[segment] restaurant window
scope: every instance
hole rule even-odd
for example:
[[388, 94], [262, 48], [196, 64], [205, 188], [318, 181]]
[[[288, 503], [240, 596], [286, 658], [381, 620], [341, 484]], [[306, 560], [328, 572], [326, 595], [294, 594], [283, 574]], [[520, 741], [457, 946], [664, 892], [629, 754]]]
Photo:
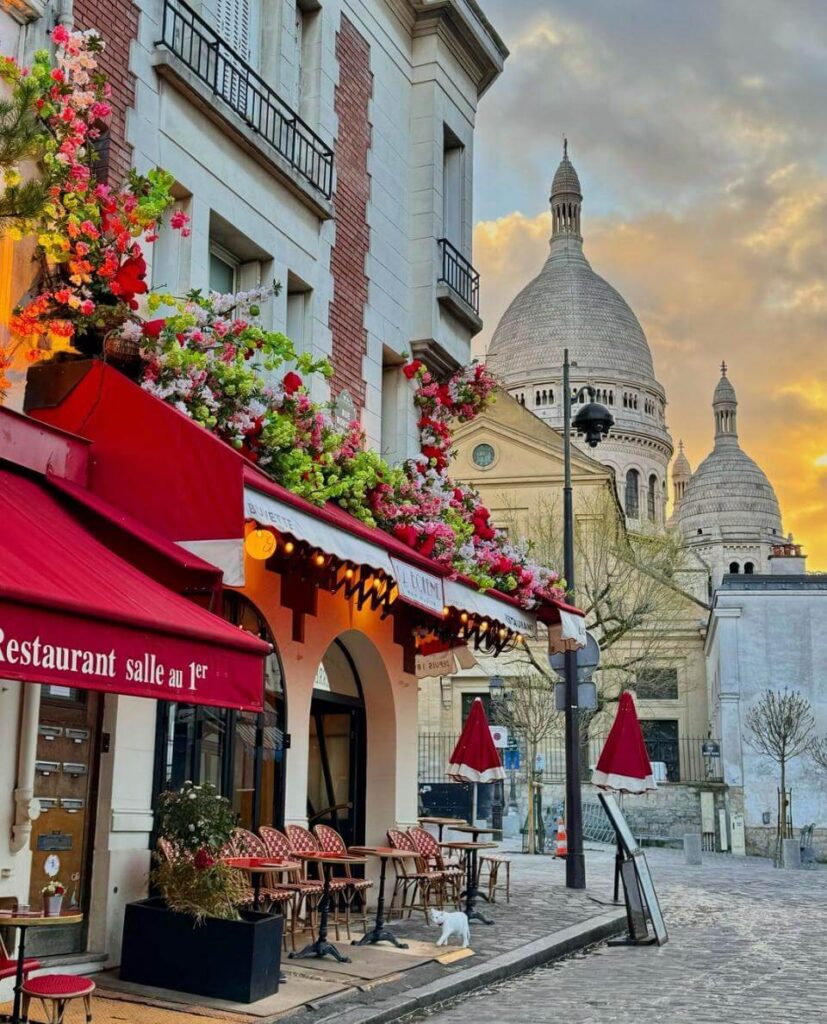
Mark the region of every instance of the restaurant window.
[[638, 698], [644, 700], [673, 700], [678, 699], [678, 673], [676, 668], [669, 668], [654, 667], [640, 669], [637, 674], [635, 689]]
[[274, 641], [265, 619], [250, 601], [236, 592], [225, 592], [224, 597], [224, 618], [267, 641], [274, 649], [265, 662], [264, 710], [259, 713], [159, 701], [156, 748], [155, 793], [178, 789], [187, 781], [212, 784], [229, 799], [241, 826], [254, 831], [262, 824], [282, 825], [283, 821], [285, 700], [282, 671]]

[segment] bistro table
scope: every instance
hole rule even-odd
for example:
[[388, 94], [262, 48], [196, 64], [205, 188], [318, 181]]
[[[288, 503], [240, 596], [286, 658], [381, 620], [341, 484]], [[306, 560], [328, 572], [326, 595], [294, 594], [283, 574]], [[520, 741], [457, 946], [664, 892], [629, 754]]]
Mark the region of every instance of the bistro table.
[[366, 864], [367, 860], [363, 857], [318, 851], [314, 852], [302, 852], [294, 851], [293, 856], [304, 861], [311, 861], [320, 864], [323, 877], [323, 894], [319, 905], [320, 915], [318, 934], [317, 939], [301, 950], [288, 953], [291, 959], [321, 958], [327, 955], [333, 956], [338, 962], [349, 963], [351, 958], [345, 956], [331, 943], [327, 941], [329, 913], [331, 901], [331, 873], [333, 865], [338, 864], [347, 865]]
[[0, 927], [12, 927], [18, 929], [19, 934], [13, 1008], [11, 1018], [5, 1018], [13, 1024], [20, 1024], [20, 1011], [24, 973], [25, 942], [27, 929], [33, 927], [62, 926], [81, 923], [83, 919], [83, 913], [70, 910], [55, 916], [46, 916], [41, 913], [29, 914], [14, 913], [11, 917], [7, 916], [0, 916]]
[[441, 844], [443, 840], [443, 831], [446, 826], [456, 830], [460, 826], [467, 826], [467, 821], [461, 818], [439, 817], [426, 816], [417, 818], [420, 824], [430, 824], [438, 827], [438, 840]]
[[262, 877], [269, 874], [283, 874], [299, 870], [301, 866], [298, 862], [282, 860], [278, 858], [244, 857], [225, 857], [221, 862], [232, 868], [246, 872], [251, 876], [254, 896], [253, 910], [260, 911], [260, 894]]
[[453, 831], [465, 834], [471, 835], [471, 841], [475, 843], [479, 841], [479, 835], [493, 835], [500, 830], [485, 826], [471, 825], [464, 821], [459, 824], [451, 826]]
[[377, 902], [377, 909], [374, 927], [360, 939], [351, 941], [353, 945], [375, 944], [381, 941], [388, 941], [398, 948], [407, 949], [408, 945], [399, 941], [393, 932], [384, 927], [385, 923], [384, 915], [385, 901], [386, 870], [388, 860], [402, 860], [417, 857], [414, 851], [401, 850], [389, 847], [355, 846], [349, 848], [349, 853], [369, 857], [376, 857], [380, 859], [380, 877]]
[[465, 855], [466, 867], [466, 913], [469, 921], [478, 920], [485, 924], [492, 925], [494, 922], [475, 909], [478, 890], [477, 881], [477, 857], [480, 850], [497, 848], [497, 844], [492, 842], [460, 841], [440, 843], [443, 848], [455, 850]]

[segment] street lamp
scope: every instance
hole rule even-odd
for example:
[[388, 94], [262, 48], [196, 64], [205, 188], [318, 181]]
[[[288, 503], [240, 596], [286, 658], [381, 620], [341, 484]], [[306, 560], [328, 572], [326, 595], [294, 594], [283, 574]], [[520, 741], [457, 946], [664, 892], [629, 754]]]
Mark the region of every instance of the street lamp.
[[[563, 391], [564, 405], [563, 428], [564, 454], [564, 570], [569, 589], [573, 592], [575, 583], [573, 501], [571, 474], [571, 429], [573, 425], [577, 433], [585, 436], [586, 443], [592, 448], [596, 447], [614, 424], [614, 420], [608, 409], [594, 401], [597, 392], [589, 385], [583, 385], [573, 397], [570, 382], [569, 351], [565, 348], [563, 367]], [[565, 677], [566, 695], [565, 718], [566, 802], [568, 837], [568, 852], [566, 860], [566, 886], [575, 889], [585, 889], [586, 885], [582, 819], [578, 690], [577, 669], [577, 652], [572, 650], [565, 653]], [[572, 399], [577, 403], [585, 391], [592, 400], [579, 410], [572, 425], [571, 412]]]
[[[503, 781], [494, 781], [494, 787], [492, 803], [492, 828], [501, 831], [503, 826]], [[503, 678], [499, 675], [494, 675], [489, 678], [489, 694], [491, 699], [492, 709], [496, 707], [502, 707], [505, 696], [505, 684]]]

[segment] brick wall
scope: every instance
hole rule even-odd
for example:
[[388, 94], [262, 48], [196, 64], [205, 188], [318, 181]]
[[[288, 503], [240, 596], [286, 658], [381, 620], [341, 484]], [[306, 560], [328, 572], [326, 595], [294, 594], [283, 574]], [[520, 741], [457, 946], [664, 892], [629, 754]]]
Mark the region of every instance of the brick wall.
[[[74, 28], [81, 30], [93, 28], [99, 31], [106, 45], [99, 64], [110, 82], [112, 91], [111, 100], [112, 110], [108, 146], [103, 146], [102, 161], [107, 161], [108, 175], [98, 174], [113, 184], [118, 184], [125, 179], [132, 164], [132, 150], [126, 141], [126, 111], [134, 104], [135, 80], [129, 69], [129, 53], [131, 40], [137, 39], [139, 11], [131, 0], [74, 0]], [[99, 165], [99, 173], [105, 168]]]
[[370, 238], [367, 220], [367, 207], [370, 191], [370, 178], [367, 164], [371, 141], [369, 110], [373, 81], [370, 65], [370, 47], [351, 22], [343, 15], [336, 43], [336, 54], [339, 66], [339, 82], [336, 88], [334, 108], [338, 119], [336, 151], [335, 240], [331, 256], [331, 272], [333, 279], [333, 298], [330, 304], [329, 318], [332, 335], [332, 360], [335, 372], [332, 384], [333, 396], [346, 387], [359, 411], [363, 407], [365, 391], [362, 364], [367, 344], [367, 333], [364, 326], [364, 312], [368, 299], [368, 281], [366, 266]]

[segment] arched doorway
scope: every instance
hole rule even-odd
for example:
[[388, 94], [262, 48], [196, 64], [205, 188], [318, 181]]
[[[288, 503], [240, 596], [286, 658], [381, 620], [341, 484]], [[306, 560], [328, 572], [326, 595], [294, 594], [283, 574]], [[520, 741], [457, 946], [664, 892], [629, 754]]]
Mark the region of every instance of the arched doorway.
[[348, 846], [363, 842], [365, 830], [366, 734], [365, 705], [361, 682], [354, 662], [344, 643], [338, 639], [330, 644], [322, 660], [315, 679], [310, 713], [307, 800], [308, 825], [326, 824], [338, 831]]
[[272, 652], [265, 662], [264, 711], [260, 713], [158, 701], [154, 793], [180, 788], [187, 779], [199, 783], [211, 782], [231, 802], [240, 826], [254, 831], [262, 824], [283, 825], [285, 790], [284, 736], [286, 731], [286, 706], [282, 668], [275, 642], [266, 620], [251, 601], [239, 593], [224, 591], [223, 610], [225, 619], [272, 644]]

